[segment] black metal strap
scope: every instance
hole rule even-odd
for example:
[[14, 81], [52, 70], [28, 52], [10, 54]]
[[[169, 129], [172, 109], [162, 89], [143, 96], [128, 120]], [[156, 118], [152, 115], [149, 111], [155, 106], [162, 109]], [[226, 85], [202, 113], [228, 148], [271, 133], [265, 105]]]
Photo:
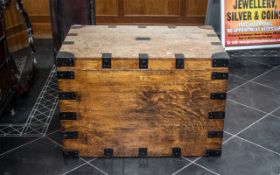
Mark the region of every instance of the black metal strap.
[[210, 95], [210, 99], [215, 100], [225, 100], [227, 96], [227, 94], [225, 93], [211, 93]]
[[110, 53], [103, 53], [102, 56], [102, 68], [105, 69], [110, 69], [111, 68], [111, 64], [112, 54]]
[[208, 117], [210, 119], [224, 119], [225, 117], [225, 112], [209, 112]]
[[76, 151], [65, 151], [64, 149], [63, 153], [63, 157], [68, 159], [79, 158], [79, 152], [75, 150]]
[[105, 148], [104, 151], [104, 157], [107, 158], [112, 158], [113, 156], [113, 149], [111, 148]]
[[75, 75], [73, 71], [57, 71], [57, 79], [74, 79], [75, 77]]
[[147, 148], [139, 148], [138, 156], [142, 158], [143, 158], [148, 156], [148, 152]]
[[176, 69], [184, 69], [185, 65], [185, 58], [184, 54], [180, 53], [176, 53], [178, 54], [175, 54], [176, 64]]
[[221, 156], [222, 152], [219, 148], [218, 150], [206, 150], [206, 156], [211, 157], [216, 157]]
[[149, 65], [148, 67], [149, 62], [148, 59], [148, 54], [144, 53], [140, 53], [139, 56], [139, 69], [148, 69]]
[[69, 52], [59, 52], [57, 55], [56, 59], [56, 63], [57, 67], [70, 67], [74, 66], [74, 54]]
[[63, 139], [77, 139], [78, 137], [78, 132], [76, 131], [64, 131], [66, 132], [62, 132]]
[[76, 93], [74, 92], [59, 92], [59, 100], [76, 100]]
[[77, 120], [77, 113], [75, 112], [60, 112], [59, 114], [60, 120]]
[[212, 80], [224, 80], [228, 79], [228, 73], [222, 72], [212, 72]]
[[181, 148], [177, 147], [173, 148], [172, 149], [172, 153], [173, 157], [180, 157], [181, 155]]
[[209, 131], [208, 134], [208, 138], [223, 138], [223, 131]]
[[228, 67], [229, 63], [229, 57], [227, 53], [225, 52], [219, 52], [221, 53], [216, 53], [212, 55], [212, 67]]

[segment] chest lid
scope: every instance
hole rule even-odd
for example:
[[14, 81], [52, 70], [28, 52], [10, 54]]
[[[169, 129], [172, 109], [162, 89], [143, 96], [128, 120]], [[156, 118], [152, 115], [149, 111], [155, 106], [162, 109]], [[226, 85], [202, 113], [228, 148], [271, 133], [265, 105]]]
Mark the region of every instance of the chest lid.
[[[111, 68], [114, 61], [119, 60], [124, 65], [135, 64], [130, 61], [133, 60], [139, 60], [139, 68], [146, 69], [149, 61], [156, 60], [155, 64], [162, 64], [158, 62], [177, 59], [172, 66], [178, 69], [184, 69], [186, 59], [200, 61], [212, 61], [215, 59], [213, 63], [214, 67], [225, 67], [228, 65], [222, 60], [229, 59], [223, 48], [218, 37], [210, 26], [178, 26], [174, 27], [162, 26], [126, 26], [122, 25], [118, 26], [107, 26], [103, 25], [91, 26], [80, 26], [74, 25], [70, 30], [61, 48], [60, 53], [69, 53], [73, 59], [78, 61], [85, 60], [102, 60], [102, 68]], [[58, 65], [63, 62], [61, 66], [69, 66], [74, 65], [74, 61], [70, 59], [64, 54], [65, 58], [58, 61]], [[59, 53], [58, 57], [62, 55], [64, 55]]]

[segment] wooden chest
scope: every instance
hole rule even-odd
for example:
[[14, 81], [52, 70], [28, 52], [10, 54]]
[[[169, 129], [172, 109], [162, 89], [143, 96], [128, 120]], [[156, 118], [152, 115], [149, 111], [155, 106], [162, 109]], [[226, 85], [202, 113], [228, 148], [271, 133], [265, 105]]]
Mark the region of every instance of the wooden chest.
[[211, 27], [191, 27], [143, 26], [72, 26], [57, 57], [57, 72], [60, 103], [59, 102], [61, 124], [63, 129], [64, 156], [117, 157], [139, 157], [180, 156], [219, 156], [221, 152], [225, 111], [225, 103], [227, 87], [228, 69], [228, 56], [224, 51], [218, 38]]

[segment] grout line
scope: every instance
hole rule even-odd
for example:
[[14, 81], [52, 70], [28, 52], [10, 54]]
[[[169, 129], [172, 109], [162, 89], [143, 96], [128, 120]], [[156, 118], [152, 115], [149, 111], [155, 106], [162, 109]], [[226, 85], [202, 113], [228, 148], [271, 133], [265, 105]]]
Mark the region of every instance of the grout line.
[[280, 91], [280, 89], [275, 88], [261, 83], [257, 82], [253, 80], [253, 81], [250, 82], [260, 85], [261, 86], [263, 86], [273, 90]]
[[243, 129], [236, 134], [232, 135], [233, 136], [223, 143], [226, 143], [232, 139], [236, 137], [240, 134], [256, 124], [266, 118], [279, 109], [280, 109], [280, 106], [278, 107], [269, 113], [268, 113], [259, 119]]
[[274, 109], [274, 110], [269, 113], [268, 113], [258, 120], [254, 122], [245, 128], [240, 131], [236, 134], [235, 133], [236, 136], [240, 134], [254, 125], [260, 121], [266, 118], [271, 114], [278, 110], [279, 108], [280, 110], [280, 106]]
[[250, 82], [251, 82], [260, 77], [267, 74], [276, 69], [276, 67], [273, 68], [257, 76], [252, 79], [251, 79], [248, 81], [232, 89], [227, 92], [228, 93], [229, 93], [247, 84]]
[[63, 147], [63, 146], [52, 139], [48, 137], [46, 137], [47, 139], [53, 143], [58, 146]]
[[[106, 175], [109, 175], [101, 169], [91, 164], [90, 162], [95, 160], [98, 158], [94, 158], [88, 161], [87, 162], [84, 158], [80, 157], [78, 158], [86, 163], [84, 165], [86, 164], [94, 168], [100, 172]], [[61, 147], [62, 147], [64, 146], [58, 143], [52, 139], [48, 137], [46, 138], [51, 141], [53, 143]], [[69, 173], [68, 171], [67, 173]]]
[[91, 166], [100, 172], [106, 175], [110, 175], [104, 171], [103, 170], [99, 168], [94, 165], [93, 166], [90, 162], [96, 159], [96, 158], [92, 160], [86, 163]]
[[270, 116], [277, 119], [280, 119], [280, 117], [272, 114]]
[[255, 110], [264, 114], [266, 114], [268, 113], [264, 111], [250, 106], [244, 104], [237, 101], [231, 99], [227, 99], [228, 101], [241, 105], [250, 109]]
[[[251, 58], [247, 59], [249, 58], [246, 59], [246, 57], [245, 60], [251, 62], [259, 64], [264, 65], [271, 67], [275, 67], [269, 64], [259, 62], [254, 60], [254, 58], [249, 59]], [[240, 59], [244, 59], [245, 58], [240, 58]]]
[[216, 175], [221, 175], [217, 173], [216, 172], [205, 167], [195, 162], [194, 163], [194, 164], [212, 173]]
[[[36, 139], [23, 144], [19, 146], [9, 150], [5, 152], [0, 154], [0, 158], [1, 157], [4, 155], [16, 150], [24, 146], [28, 145], [37, 141], [43, 138], [44, 138], [46, 137], [42, 136], [38, 138], [36, 138]], [[60, 130], [56, 130], [54, 131], [49, 134], [48, 135], [52, 134]]]
[[86, 162], [82, 164], [64, 173], [61, 175], [65, 175], [74, 171], [77, 169], [78, 169], [83, 166], [87, 164]]
[[[173, 173], [171, 174], [174, 175], [175, 175], [188, 167], [194, 163], [191, 163], [193, 162], [189, 163], [180, 169]], [[190, 161], [189, 159], [188, 161]], [[184, 157], [183, 158], [184, 160]], [[186, 158], [186, 160], [187, 160], [187, 159]]]
[[[260, 144], [255, 143], [244, 138], [239, 136], [235, 136], [237, 138], [249, 143], [261, 148], [267, 151], [277, 154], [279, 157], [280, 155], [280, 153], [277, 152], [265, 147], [260, 145]], [[235, 135], [226, 131], [223, 131], [226, 133], [234, 137], [234, 136]]]
[[0, 154], [0, 158], [1, 157], [4, 155], [16, 150], [24, 146], [28, 145], [37, 141], [43, 138], [44, 137], [40, 137], [36, 139], [23, 144], [19, 146], [9, 150], [5, 152]]
[[229, 75], [233, 77], [237, 78], [248, 81], [248, 80], [238, 75], [233, 74], [229, 72]]

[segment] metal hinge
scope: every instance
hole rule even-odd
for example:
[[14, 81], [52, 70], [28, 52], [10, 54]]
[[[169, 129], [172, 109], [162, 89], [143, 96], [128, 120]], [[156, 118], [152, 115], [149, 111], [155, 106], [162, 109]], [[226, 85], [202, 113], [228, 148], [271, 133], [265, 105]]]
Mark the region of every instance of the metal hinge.
[[76, 112], [60, 112], [59, 114], [60, 120], [77, 120], [77, 116]]
[[223, 138], [223, 131], [208, 131], [208, 138]]
[[70, 67], [74, 66], [74, 54], [69, 52], [59, 52], [57, 55], [56, 63], [57, 67]]
[[148, 54], [144, 53], [140, 53], [139, 56], [139, 69], [148, 69]]
[[185, 65], [185, 58], [184, 54], [180, 53], [179, 54], [175, 54], [176, 64], [176, 69], [184, 69]]
[[103, 53], [102, 56], [102, 68], [105, 69], [110, 69], [111, 68], [111, 64], [112, 54], [110, 53]]
[[73, 71], [58, 71], [57, 74], [57, 79], [74, 79], [75, 78], [74, 73]]
[[216, 72], [212, 72], [212, 80], [223, 80], [228, 79], [228, 73]]
[[225, 112], [209, 112], [208, 117], [210, 119], [224, 119], [225, 117]]
[[181, 148], [177, 147], [176, 148], [172, 148], [172, 153], [173, 157], [180, 157], [181, 155]]
[[221, 150], [206, 150], [206, 156], [210, 157], [214, 157], [221, 156], [221, 152], [222, 154]]
[[79, 152], [75, 150], [76, 151], [63, 151], [63, 157], [66, 158], [79, 158]]
[[66, 132], [62, 132], [63, 139], [77, 139], [78, 137], [78, 132], [76, 131], [64, 131]]
[[211, 93], [210, 95], [210, 99], [215, 100], [225, 100], [227, 96], [227, 94], [225, 93]]
[[59, 100], [76, 100], [76, 93], [74, 92], [59, 92]]
[[108, 158], [112, 158], [113, 156], [113, 149], [111, 148], [105, 148], [104, 151], [104, 157]]
[[147, 148], [139, 148], [138, 156], [144, 158], [142, 157], [147, 157], [148, 155], [148, 153]]

